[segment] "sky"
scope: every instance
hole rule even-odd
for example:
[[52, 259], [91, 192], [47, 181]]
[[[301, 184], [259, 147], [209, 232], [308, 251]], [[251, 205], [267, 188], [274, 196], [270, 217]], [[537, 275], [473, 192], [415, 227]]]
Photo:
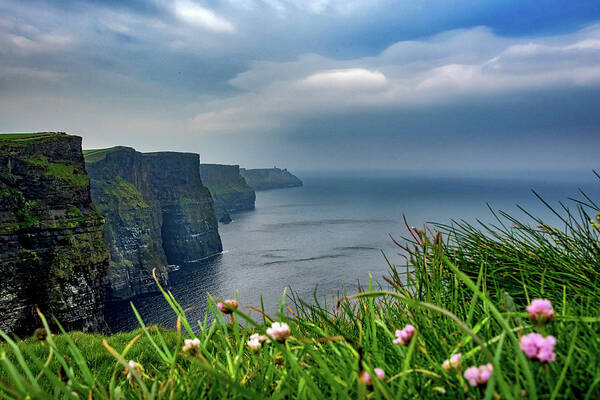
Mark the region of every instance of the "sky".
[[168, 150], [198, 152], [203, 162], [233, 164], [252, 168], [276, 165], [294, 170], [440, 170], [449, 171], [498, 170], [590, 170], [599, 166], [600, 152], [600, 1], [577, 0], [46, 0], [0, 0], [0, 132], [63, 131], [82, 136], [84, 149], [126, 145], [142, 151]]

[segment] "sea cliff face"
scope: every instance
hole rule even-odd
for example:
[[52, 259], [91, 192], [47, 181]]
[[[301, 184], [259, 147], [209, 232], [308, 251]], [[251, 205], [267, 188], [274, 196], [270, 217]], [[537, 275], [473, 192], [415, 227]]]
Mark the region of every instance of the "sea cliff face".
[[214, 200], [214, 205], [218, 220], [226, 221], [230, 213], [247, 210], [251, 210], [255, 208], [255, 200], [256, 196], [254, 191], [240, 174], [240, 170], [239, 165], [201, 164], [201, 177], [205, 186], [207, 186]]
[[91, 200], [89, 180], [85, 169], [80, 137], [57, 133], [0, 135], [0, 329], [19, 335], [27, 335], [42, 324], [36, 314], [36, 307], [48, 316], [54, 315], [67, 330], [95, 331], [104, 329], [103, 309], [109, 252], [103, 237], [104, 218], [96, 210]]
[[180, 264], [197, 260], [222, 251], [221, 239], [218, 233], [218, 226], [212, 198], [209, 191], [201, 182], [199, 155], [190, 153], [161, 152], [144, 154], [144, 158], [149, 166], [151, 180], [153, 184], [154, 193], [161, 206], [163, 217], [162, 231], [163, 245], [169, 264]]
[[106, 217], [105, 235], [110, 247], [111, 255], [107, 301], [126, 299], [142, 293], [155, 292], [157, 288], [152, 278], [152, 271], [155, 267], [158, 278], [164, 282], [168, 280], [168, 265], [193, 261], [222, 251], [212, 200], [208, 191], [202, 184], [199, 173], [199, 158], [197, 154], [164, 152], [143, 154], [125, 146], [108, 149], [86, 151], [86, 166], [91, 179], [92, 196], [98, 208]]
[[245, 179], [248, 184], [255, 190], [266, 190], [280, 188], [298, 187], [303, 185], [302, 181], [285, 169], [275, 168], [259, 169], [247, 169], [241, 168], [240, 173]]

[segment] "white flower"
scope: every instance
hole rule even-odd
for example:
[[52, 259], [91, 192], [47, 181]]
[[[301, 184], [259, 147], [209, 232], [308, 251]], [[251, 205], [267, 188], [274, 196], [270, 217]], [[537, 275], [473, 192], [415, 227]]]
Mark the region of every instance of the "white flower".
[[195, 339], [185, 339], [184, 342], [183, 351], [186, 352], [192, 349], [198, 349], [200, 344], [200, 340], [197, 338], [193, 338]]
[[133, 381], [133, 375], [131, 371], [131, 370], [135, 370], [138, 374], [141, 374], [143, 370], [142, 365], [132, 360], [131, 359], [128, 363], [128, 368], [124, 368], [126, 369], [122, 372], [127, 375], [126, 376], [128, 380]]
[[261, 347], [261, 343], [264, 342], [269, 343], [271, 342], [269, 338], [267, 336], [258, 334], [259, 333], [255, 333], [253, 334], [252, 334], [247, 342], [247, 345], [253, 350], [255, 350]]
[[261, 335], [257, 333], [250, 335], [250, 339], [255, 339], [261, 341], [259, 342], [263, 342], [270, 343], [271, 342], [269, 338], [265, 335]]
[[260, 340], [257, 338], [255, 338], [251, 337], [247, 342], [248, 347], [252, 350], [256, 350], [260, 349], [262, 345], [261, 344]]

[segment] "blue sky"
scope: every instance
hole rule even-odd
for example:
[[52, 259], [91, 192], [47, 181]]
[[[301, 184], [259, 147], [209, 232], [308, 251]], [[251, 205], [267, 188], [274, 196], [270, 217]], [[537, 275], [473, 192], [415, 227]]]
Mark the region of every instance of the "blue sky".
[[279, 165], [295, 169], [547, 169], [596, 168], [600, 141], [600, 1], [515, 0], [495, 1], [477, 0], [383, 1], [369, 0], [96, 0], [0, 0], [0, 131], [64, 130], [82, 136], [86, 148], [127, 145], [143, 150], [195, 151], [207, 162], [236, 163], [251, 167]]

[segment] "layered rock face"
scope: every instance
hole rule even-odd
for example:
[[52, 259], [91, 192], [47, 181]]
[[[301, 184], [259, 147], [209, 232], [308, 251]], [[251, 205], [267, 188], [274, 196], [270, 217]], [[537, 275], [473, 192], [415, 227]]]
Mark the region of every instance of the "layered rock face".
[[157, 276], [165, 283], [168, 278], [168, 265], [193, 261], [221, 251], [222, 247], [211, 197], [208, 191], [202, 184], [199, 173], [199, 158], [197, 154], [185, 153], [141, 153], [126, 147], [86, 151], [86, 166], [91, 179], [92, 196], [98, 208], [106, 217], [105, 235], [110, 247], [111, 257], [107, 301], [125, 299], [139, 294], [158, 291], [152, 276], [152, 270], [156, 268]]
[[255, 190], [267, 190], [271, 189], [295, 187], [302, 186], [303, 184], [301, 180], [286, 170], [288, 169], [273, 168], [261, 169], [247, 169], [241, 168], [240, 171], [241, 176], [245, 178], [246, 182]]
[[217, 216], [220, 221], [226, 221], [230, 213], [247, 210], [251, 210], [255, 208], [255, 200], [256, 196], [254, 191], [240, 174], [240, 170], [239, 165], [200, 164], [201, 177], [205, 186], [207, 186], [214, 200], [214, 205]]
[[169, 264], [179, 264], [195, 261], [205, 257], [222, 251], [222, 246], [218, 231], [218, 227], [212, 199], [209, 190], [201, 183], [199, 155], [190, 153], [162, 152], [158, 153], [145, 153], [144, 157], [149, 168], [153, 191], [161, 206], [163, 219], [162, 231], [163, 247]]
[[98, 209], [106, 218], [104, 234], [110, 248], [109, 286], [107, 292], [107, 299], [113, 300], [130, 298], [135, 295], [155, 291], [156, 287], [151, 270], [156, 267], [157, 276], [163, 281], [167, 281], [167, 261], [162, 246], [162, 237], [161, 233], [162, 219], [161, 206], [152, 193], [152, 185], [148, 179], [148, 168], [141, 154], [130, 148], [117, 147], [115, 148], [86, 153], [86, 167], [91, 180], [92, 196]]
[[96, 210], [91, 200], [89, 180], [85, 169], [80, 137], [57, 133], [0, 135], [0, 329], [20, 336], [29, 334], [42, 325], [36, 313], [36, 306], [47, 316], [54, 315], [67, 330], [95, 331], [104, 329], [103, 309], [109, 254], [107, 245], [103, 237], [104, 218]]

